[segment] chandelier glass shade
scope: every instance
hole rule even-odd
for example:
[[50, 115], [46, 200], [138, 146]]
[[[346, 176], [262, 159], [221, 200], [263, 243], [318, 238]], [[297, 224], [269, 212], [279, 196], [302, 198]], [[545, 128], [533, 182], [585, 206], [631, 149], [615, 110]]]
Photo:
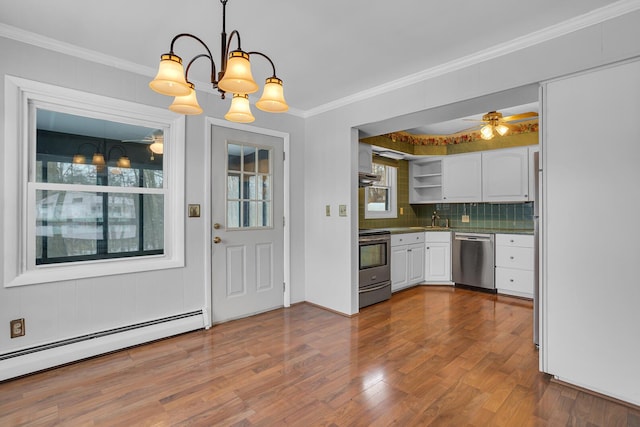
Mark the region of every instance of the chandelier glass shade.
[[[283, 86], [282, 81], [276, 75], [275, 65], [267, 55], [256, 51], [246, 52], [241, 49], [240, 34], [235, 30], [231, 32], [227, 41], [226, 24], [226, 5], [228, 0], [220, 0], [223, 8], [222, 21], [221, 45], [223, 50], [220, 56], [220, 71], [216, 74], [216, 66], [209, 48], [200, 38], [188, 33], [182, 33], [175, 36], [171, 42], [170, 52], [162, 55], [156, 78], [149, 83], [151, 89], [161, 94], [176, 97], [169, 109], [180, 114], [199, 114], [203, 111], [196, 98], [195, 86], [188, 81], [189, 70], [194, 61], [200, 58], [208, 58], [211, 66], [211, 82], [213, 89], [217, 89], [223, 100], [227, 92], [233, 94], [230, 110], [225, 116], [226, 120], [244, 123], [252, 122], [256, 119], [251, 114], [248, 94], [257, 92], [259, 88], [252, 75], [250, 59], [254, 56], [261, 56], [271, 64], [273, 75], [267, 78], [261, 98], [256, 102], [256, 106], [263, 111], [274, 113], [286, 112], [289, 108], [284, 98]], [[198, 55], [190, 60], [185, 71], [182, 64], [182, 59], [174, 53], [174, 45], [178, 39], [184, 37], [194, 39], [202, 45], [206, 52]], [[237, 46], [236, 50], [230, 50], [231, 43], [235, 36], [237, 40]]]

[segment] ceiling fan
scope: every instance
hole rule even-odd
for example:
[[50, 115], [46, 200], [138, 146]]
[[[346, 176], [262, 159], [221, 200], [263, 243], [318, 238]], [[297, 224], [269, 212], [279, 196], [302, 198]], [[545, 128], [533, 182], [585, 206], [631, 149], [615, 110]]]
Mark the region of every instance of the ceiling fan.
[[[534, 112], [529, 112], [503, 117], [502, 113], [495, 111], [491, 111], [482, 116], [481, 120], [466, 119], [468, 120], [479, 121], [485, 124], [480, 129], [481, 139], [490, 140], [496, 136], [496, 133], [501, 136], [505, 135], [510, 131], [509, 123], [523, 120], [529, 118], [538, 117], [538, 113]], [[469, 129], [470, 130], [476, 127]]]
[[163, 141], [164, 139], [162, 131], [156, 131], [149, 135], [148, 135], [141, 139], [124, 140], [121, 142], [131, 142], [146, 143], [150, 145], [148, 147], [151, 152], [151, 160], [154, 160], [154, 154], [163, 154]]

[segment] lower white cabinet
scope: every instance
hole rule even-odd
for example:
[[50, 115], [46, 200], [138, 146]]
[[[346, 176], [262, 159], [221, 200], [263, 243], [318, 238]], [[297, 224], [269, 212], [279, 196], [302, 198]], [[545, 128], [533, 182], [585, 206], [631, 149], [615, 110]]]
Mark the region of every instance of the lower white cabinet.
[[392, 291], [396, 291], [414, 285], [423, 281], [424, 277], [425, 243], [424, 244], [425, 232], [411, 233], [391, 235], [391, 271]]
[[529, 298], [533, 298], [534, 286], [534, 237], [530, 235], [496, 234], [496, 262], [495, 279], [497, 291], [500, 293]]
[[428, 284], [451, 284], [451, 232], [425, 232], [425, 266], [424, 281]]

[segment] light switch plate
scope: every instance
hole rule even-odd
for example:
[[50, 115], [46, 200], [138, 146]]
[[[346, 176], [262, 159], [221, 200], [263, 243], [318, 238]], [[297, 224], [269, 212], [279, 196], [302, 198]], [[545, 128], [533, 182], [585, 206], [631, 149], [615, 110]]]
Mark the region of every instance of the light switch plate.
[[325, 208], [325, 214], [327, 217], [331, 215], [331, 209], [330, 205], [326, 205]]
[[347, 215], [347, 206], [345, 205], [339, 205], [339, 216], [344, 217], [348, 216]]

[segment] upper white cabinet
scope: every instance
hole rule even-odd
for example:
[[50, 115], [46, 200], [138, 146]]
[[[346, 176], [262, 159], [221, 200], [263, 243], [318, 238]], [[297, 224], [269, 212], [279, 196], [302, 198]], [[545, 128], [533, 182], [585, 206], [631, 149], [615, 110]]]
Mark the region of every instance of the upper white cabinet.
[[526, 201], [529, 200], [529, 152], [527, 147], [518, 147], [518, 148], [495, 150], [482, 152], [482, 201], [493, 202]]
[[480, 152], [475, 153], [446, 156], [442, 160], [443, 201], [447, 202], [477, 202], [482, 200], [482, 157]]
[[412, 161], [409, 163], [409, 174], [410, 178], [409, 189], [409, 203], [426, 203], [441, 202], [443, 197], [442, 190], [442, 160], [439, 158], [428, 158]]

